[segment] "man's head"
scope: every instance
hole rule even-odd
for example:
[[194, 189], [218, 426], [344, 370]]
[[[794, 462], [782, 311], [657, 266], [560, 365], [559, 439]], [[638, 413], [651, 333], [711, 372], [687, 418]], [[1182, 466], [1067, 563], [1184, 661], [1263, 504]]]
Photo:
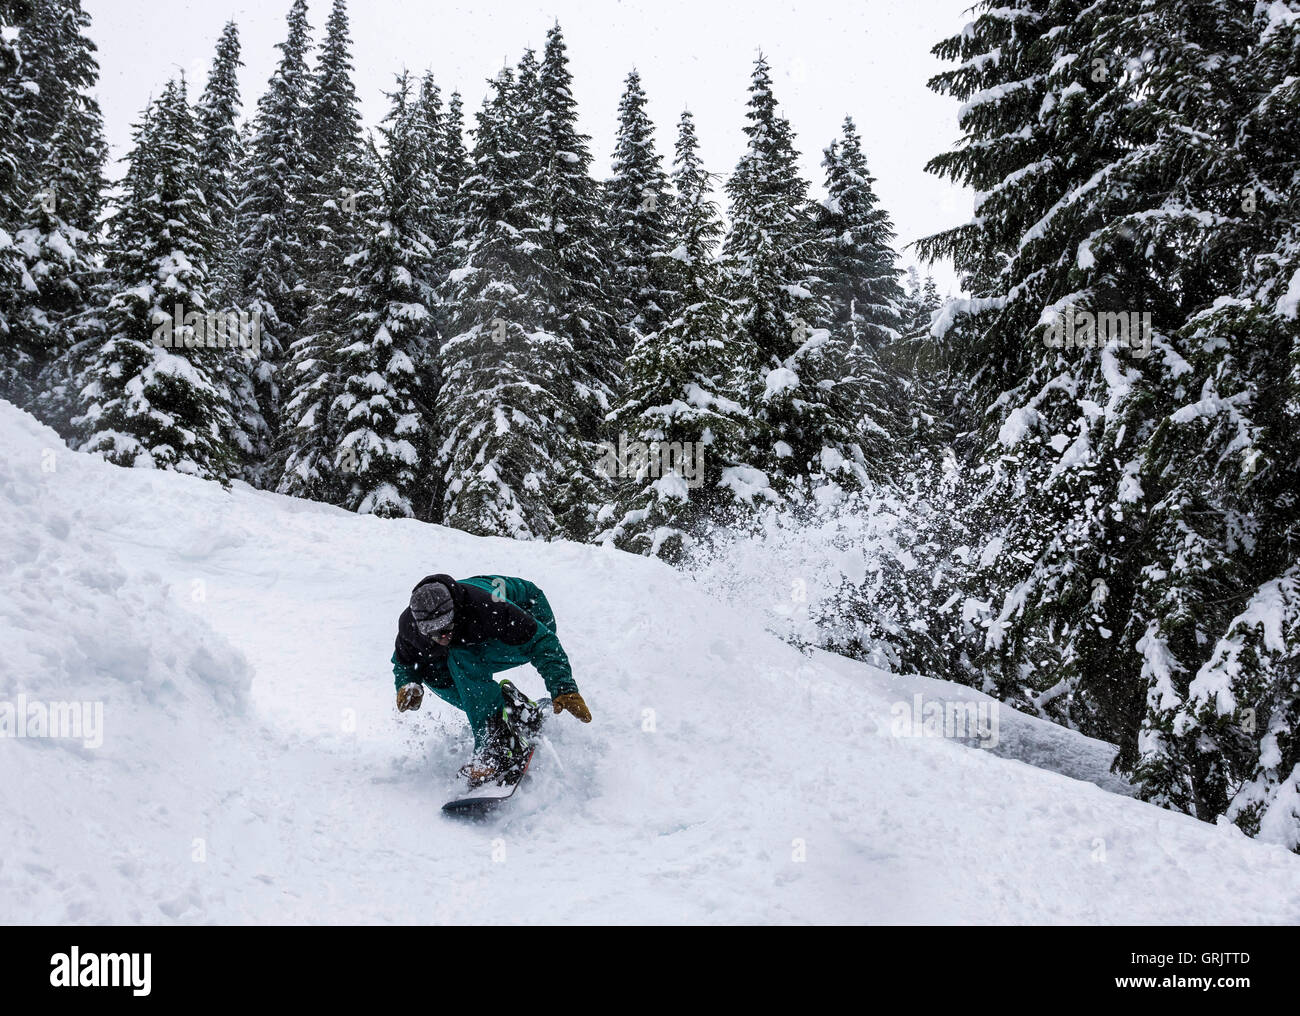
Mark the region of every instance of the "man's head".
[[417, 587], [411, 595], [410, 606], [413, 618], [420, 633], [444, 646], [450, 643], [454, 619], [454, 605], [450, 591], [442, 582], [428, 582]]

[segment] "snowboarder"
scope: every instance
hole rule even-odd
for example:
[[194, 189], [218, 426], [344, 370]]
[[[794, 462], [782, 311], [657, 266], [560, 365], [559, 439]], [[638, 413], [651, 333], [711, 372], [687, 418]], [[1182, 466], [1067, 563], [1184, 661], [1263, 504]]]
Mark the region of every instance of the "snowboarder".
[[446, 574], [427, 575], [413, 589], [408, 607], [400, 614], [393, 661], [398, 711], [419, 710], [425, 687], [466, 713], [475, 739], [474, 758], [460, 771], [473, 789], [489, 781], [508, 783], [520, 776], [530, 754], [529, 743], [542, 723], [542, 711], [509, 680], [496, 683], [494, 673], [531, 662], [543, 677], [556, 714], [566, 710], [585, 723], [592, 718], [572, 676], [569, 660], [557, 637], [554, 613], [539, 587], [522, 578], [486, 575], [457, 580]]

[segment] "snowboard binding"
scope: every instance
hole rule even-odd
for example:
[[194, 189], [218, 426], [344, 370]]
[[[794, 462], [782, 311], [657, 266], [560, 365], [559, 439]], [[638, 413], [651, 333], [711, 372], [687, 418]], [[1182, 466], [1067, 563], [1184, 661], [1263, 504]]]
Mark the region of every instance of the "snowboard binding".
[[544, 715], [540, 705], [530, 700], [511, 681], [505, 680], [500, 683], [505, 704], [500, 715], [488, 719], [488, 731], [483, 746], [457, 774], [467, 779], [470, 791], [492, 782], [501, 787], [511, 787], [521, 779], [535, 749], [533, 742], [540, 730]]

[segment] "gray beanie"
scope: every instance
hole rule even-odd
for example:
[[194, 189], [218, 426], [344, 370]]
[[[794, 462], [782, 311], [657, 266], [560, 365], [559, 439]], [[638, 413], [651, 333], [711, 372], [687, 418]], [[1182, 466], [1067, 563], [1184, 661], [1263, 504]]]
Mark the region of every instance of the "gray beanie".
[[411, 595], [410, 608], [418, 630], [423, 635], [430, 636], [449, 627], [454, 619], [454, 607], [450, 590], [440, 582], [428, 582], [417, 587]]

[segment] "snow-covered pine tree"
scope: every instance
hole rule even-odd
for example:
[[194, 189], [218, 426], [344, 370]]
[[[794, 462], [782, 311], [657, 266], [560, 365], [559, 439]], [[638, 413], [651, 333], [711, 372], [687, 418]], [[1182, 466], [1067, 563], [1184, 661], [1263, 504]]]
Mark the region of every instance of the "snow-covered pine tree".
[[439, 431], [435, 463], [439, 521], [471, 533], [527, 539], [548, 538], [558, 530], [548, 495], [556, 467], [559, 434], [574, 430], [569, 394], [575, 359], [572, 344], [546, 330], [556, 289], [549, 257], [536, 238], [544, 224], [526, 158], [537, 129], [535, 111], [520, 112], [514, 71], [505, 67], [490, 83], [491, 92], [477, 116], [471, 169], [461, 189], [465, 217], [458, 243], [463, 244], [464, 262], [449, 275], [443, 298], [452, 315], [436, 361], [440, 387], [433, 412]]
[[887, 211], [879, 203], [854, 121], [845, 117], [842, 137], [825, 149], [825, 161], [827, 197], [819, 207], [818, 228], [828, 253], [823, 275], [831, 310], [830, 321], [877, 348], [899, 338], [904, 328], [901, 307], [904, 297], [892, 243], [896, 235]]
[[[411, 106], [408, 129], [412, 154], [412, 186], [417, 196], [409, 230], [423, 248], [422, 273], [416, 280], [423, 301], [431, 313], [427, 328], [427, 351], [417, 363], [421, 408], [426, 414], [436, 401], [438, 389], [437, 352], [450, 320], [450, 310], [441, 303], [447, 277], [460, 263], [460, 254], [455, 242], [461, 226], [457, 211], [459, 181], [448, 180], [444, 146], [447, 142], [446, 115], [440, 90], [431, 72], [426, 72], [421, 79], [418, 96]], [[424, 517], [430, 517], [436, 508], [430, 457], [425, 455]], [[436, 432], [432, 420], [426, 420], [427, 440], [431, 442]]]
[[[902, 317], [905, 328], [901, 341], [895, 341], [881, 351], [881, 357], [886, 363], [897, 367], [906, 378], [910, 389], [908, 400], [912, 406], [914, 419], [920, 429], [913, 434], [918, 438], [922, 429], [934, 436], [938, 416], [949, 422], [939, 425], [939, 430], [949, 433], [940, 443], [945, 446], [951, 442], [952, 422], [956, 417], [954, 410], [967, 397], [954, 381], [951, 348], [934, 340], [930, 333], [931, 323], [943, 304], [932, 275], [928, 273], [922, 286], [916, 266], [908, 268], [908, 291], [902, 303]], [[921, 449], [915, 445], [910, 450], [913, 454]], [[940, 450], [930, 445], [930, 451]]]
[[[227, 374], [235, 422], [234, 443], [239, 451], [240, 477], [259, 485], [267, 475], [271, 455], [274, 451], [270, 426], [263, 413], [264, 387], [260, 379], [267, 375], [257, 358], [238, 356], [227, 363]], [[238, 312], [249, 313], [244, 305], [242, 242], [237, 230], [248, 223], [242, 218], [240, 207], [255, 169], [249, 156], [256, 131], [255, 120], [246, 118], [237, 128], [236, 148], [239, 154], [232, 191], [236, 202], [233, 214], [234, 226], [230, 256], [227, 297], [230, 307]]]
[[895, 234], [887, 211], [880, 206], [854, 122], [846, 116], [842, 136], [824, 150], [827, 196], [818, 208], [817, 228], [827, 259], [820, 272], [829, 306], [828, 328], [846, 349], [844, 374], [835, 388], [852, 414], [871, 475], [880, 481], [894, 474], [899, 446], [911, 419], [899, 378], [881, 362], [879, 350], [900, 339], [907, 326], [903, 314], [904, 299], [892, 244]]
[[[1134, 607], [1147, 628], [1141, 643], [1147, 692], [1137, 774], [1146, 798], [1211, 820], [1224, 813], [1249, 834], [1300, 851], [1300, 687], [1296, 662], [1300, 652], [1300, 521], [1296, 494], [1300, 469], [1297, 305], [1300, 301], [1300, 145], [1293, 130], [1300, 110], [1300, 2], [1243, 9], [1208, 5], [1189, 11], [1157, 10], [1154, 24], [1116, 14], [1109, 31], [1152, 49], [1142, 83], [1159, 101], [1157, 157], [1143, 163], [1142, 186], [1160, 182], [1178, 166], [1175, 138], [1191, 129], [1203, 138], [1204, 180], [1178, 191], [1183, 214], [1121, 218], [1092, 244], [1103, 255], [1116, 245], [1121, 227], [1158, 251], [1178, 235], [1181, 250], [1209, 249], [1179, 266], [1178, 285], [1202, 293], [1198, 308], [1170, 341], [1155, 379], [1162, 418], [1150, 432], [1137, 482], [1150, 509], [1151, 559], [1139, 582]], [[1210, 72], [1204, 56], [1218, 52], [1229, 74]]]
[[326, 431], [338, 439], [331, 465], [344, 486], [342, 505], [360, 513], [391, 517], [429, 517], [429, 435], [420, 409], [421, 365], [430, 357], [431, 317], [422, 280], [428, 275], [431, 256], [421, 229], [420, 215], [425, 198], [423, 168], [427, 155], [427, 139], [418, 102], [412, 101], [410, 79], [404, 71], [390, 96], [393, 106], [381, 129], [384, 151], [372, 150], [371, 158], [378, 171], [373, 218], [375, 226], [361, 250], [347, 259], [351, 283], [339, 287], [330, 303], [330, 313], [339, 324], [338, 346], [331, 358], [337, 372], [339, 393], [329, 407]]
[[[26, 20], [31, 16], [31, 0], [0, 0], [0, 121], [10, 125], [9, 130], [0, 134], [0, 344], [4, 351], [0, 358], [0, 371], [9, 371], [18, 358], [11, 353], [9, 319], [18, 296], [22, 273], [21, 262], [10, 230], [18, 217], [22, 154], [26, 147], [25, 132], [17, 116], [18, 96], [11, 91], [10, 83], [17, 79], [21, 61], [19, 42]], [[0, 382], [8, 389], [13, 382], [6, 380]]]
[[351, 332], [352, 323], [340, 314], [340, 289], [354, 287], [351, 257], [368, 246], [374, 224], [374, 195], [370, 193], [375, 167], [364, 150], [358, 99], [353, 82], [349, 20], [345, 0], [334, 1], [310, 85], [304, 117], [301, 197], [302, 275], [310, 303], [298, 334], [292, 340], [280, 383], [286, 395], [278, 450], [273, 465], [279, 475], [278, 492], [340, 504], [348, 482], [339, 475], [336, 463], [339, 435], [328, 428], [328, 407], [340, 393], [341, 376], [332, 356]]
[[537, 174], [532, 184], [543, 216], [537, 238], [552, 266], [546, 330], [575, 352], [567, 401], [577, 428], [556, 424], [555, 483], [547, 494], [563, 535], [573, 539], [587, 539], [595, 533], [596, 516], [607, 499], [608, 479], [603, 474], [605, 423], [622, 364], [617, 342], [617, 327], [611, 298], [613, 257], [597, 183], [591, 175], [590, 139], [578, 131], [576, 103], [571, 90], [572, 77], [562, 30], [557, 23], [549, 31], [540, 70], [536, 108], [520, 110], [536, 139]]
[[[460, 264], [464, 248], [456, 245], [462, 224], [459, 189], [464, 178], [466, 157], [461, 132], [463, 127], [459, 96], [452, 96], [455, 123], [448, 124], [449, 113], [444, 107], [439, 89], [431, 73], [426, 73], [422, 79], [412, 127], [418, 136], [419, 155], [418, 184], [422, 197], [417, 219], [419, 230], [430, 253], [427, 277], [421, 280], [433, 316], [436, 334], [444, 334], [450, 311], [441, 304], [441, 295], [447, 275]], [[430, 374], [423, 386], [430, 399], [436, 394], [436, 377]]]
[[1277, 109], [1293, 114], [1294, 39], [1269, 56], [1279, 25], [1294, 23], [1294, 5], [1258, 9], [1222, 2], [1128, 4], [1104, 0], [1081, 11], [1066, 3], [982, 4], [976, 22], [937, 51], [962, 63], [935, 86], [966, 101], [961, 120], [971, 142], [931, 163], [981, 194], [973, 223], [921, 244], [923, 254], [953, 254], [976, 299], [949, 304], [936, 327], [940, 334], [957, 318], [972, 413], [984, 418], [971, 524], [987, 534], [964, 593], [967, 619], [980, 617], [979, 601], [991, 602], [972, 657], [1002, 694], [1120, 745], [1119, 767], [1137, 771], [1148, 798], [1208, 819], [1231, 810], [1238, 788], [1250, 785], [1234, 817], [1252, 832], [1263, 815], [1274, 838], [1296, 844], [1292, 723], [1296, 613], [1287, 571], [1295, 556], [1288, 500], [1275, 495], [1294, 490], [1294, 428], [1282, 409], [1294, 331], [1276, 312], [1285, 274], [1270, 276], [1287, 229], [1252, 218], [1248, 190], [1275, 215], [1294, 183], [1287, 142], [1267, 125]]
[[[238, 233], [238, 205], [245, 159], [244, 139], [239, 123], [242, 104], [239, 92], [238, 71], [243, 64], [237, 24], [230, 20], [223, 28], [204, 90], [196, 105], [203, 192], [213, 227], [208, 258], [211, 274], [209, 291], [215, 306], [237, 315], [241, 289]], [[231, 394], [235, 428], [231, 437], [241, 461], [241, 473], [254, 480], [261, 472], [260, 456], [269, 446], [269, 430], [258, 402], [255, 378], [260, 366], [258, 359], [235, 352], [227, 358], [224, 366], [225, 382]]]
[[927, 273], [919, 304], [920, 311], [923, 317], [928, 324], [934, 312], [940, 309], [942, 302], [932, 273]]
[[913, 265], [907, 269], [907, 278], [902, 307], [902, 316], [905, 327], [905, 335], [914, 335], [918, 332], [923, 332], [928, 335], [934, 311], [939, 310], [944, 302], [939, 295], [932, 273], [928, 272], [922, 284], [917, 266]]
[[104, 314], [105, 340], [91, 358], [81, 380], [85, 413], [74, 421], [81, 433], [80, 450], [98, 453], [118, 465], [175, 470], [225, 482], [235, 467], [229, 394], [223, 383], [221, 365], [227, 350], [218, 344], [224, 336], [211, 327], [209, 312], [218, 310], [209, 299], [206, 261], [211, 225], [203, 198], [196, 126], [182, 81], [171, 81], [137, 127], [119, 215], [115, 217], [106, 261], [115, 292]]
[[[444, 159], [442, 147], [446, 140], [444, 119], [446, 114], [440, 90], [431, 72], [426, 72], [422, 78], [414, 105], [413, 128], [418, 135], [419, 151], [419, 182], [422, 198], [418, 219], [432, 253], [445, 270], [450, 270], [449, 250], [455, 224], [450, 211], [455, 195], [444, 190], [443, 177]], [[431, 285], [441, 281], [441, 277], [428, 280]]]
[[[903, 397], [911, 416], [911, 432], [901, 439], [900, 449], [911, 464], [907, 469], [908, 474], [931, 474], [938, 463], [949, 461], [958, 431], [970, 429], [961, 410], [968, 397], [966, 381], [954, 368], [952, 346], [935, 340], [930, 331], [933, 315], [943, 307], [932, 274], [927, 274], [925, 284], [921, 285], [916, 268], [909, 268], [909, 291], [903, 305], [904, 335], [880, 350], [880, 359], [901, 378], [905, 389]], [[935, 475], [909, 482], [912, 488], [942, 489], [946, 492], [955, 487], [949, 475]]]
[[917, 313], [921, 296], [921, 285], [917, 265], [910, 265], [906, 271], [906, 275], [904, 303], [904, 317], [909, 333], [916, 328]]
[[99, 107], [91, 92], [99, 78], [94, 45], [88, 37], [89, 19], [77, 0], [37, 0], [17, 37], [18, 69], [0, 81], [5, 103], [14, 113], [6, 130], [14, 161], [13, 189], [6, 194], [10, 212], [0, 223], [17, 255], [17, 273], [1, 303], [8, 326], [0, 357], [0, 393], [66, 433], [74, 401], [68, 382], [69, 353], [94, 302], [92, 291], [96, 280], [106, 147]]
[[663, 325], [675, 308], [666, 306], [665, 281], [662, 276], [667, 245], [667, 218], [668, 214], [667, 179], [654, 146], [653, 125], [646, 112], [646, 96], [637, 70], [629, 73], [619, 108], [619, 124], [613, 160], [613, 176], [605, 183], [604, 194], [615, 258], [613, 279], [621, 352], [625, 357], [643, 336], [652, 334]]
[[747, 147], [728, 183], [731, 228], [724, 243], [725, 284], [736, 328], [755, 368], [743, 387], [743, 403], [754, 424], [750, 450], [743, 456], [765, 472], [769, 480], [782, 494], [800, 495], [823, 483], [856, 484], [867, 479], [866, 459], [857, 437], [849, 393], [839, 387], [845, 375], [848, 350], [841, 337], [828, 330], [829, 306], [818, 274], [826, 258], [807, 193], [809, 184], [799, 176], [791, 125], [778, 111], [767, 60], [760, 54], [753, 69], [746, 125]]
[[246, 167], [238, 212], [241, 305], [248, 313], [260, 315], [262, 352], [253, 377], [259, 415], [266, 425], [266, 443], [255, 448], [247, 477], [260, 485], [280, 476], [273, 456], [282, 426], [282, 363], [308, 312], [310, 295], [306, 282], [307, 255], [303, 239], [305, 149], [308, 103], [312, 84], [306, 61], [310, 43], [306, 0], [294, 0], [288, 16], [288, 35], [278, 46], [282, 56], [258, 105], [252, 136], [245, 148]]
[[470, 159], [465, 145], [463, 101], [459, 91], [453, 91], [448, 102], [440, 145], [441, 161], [439, 167], [440, 191], [447, 196], [448, 203], [444, 210], [448, 220], [446, 231], [446, 245], [453, 245], [460, 234], [464, 211], [460, 190], [470, 171]]
[[[106, 147], [102, 137], [102, 118], [96, 100], [88, 93], [98, 81], [97, 49], [87, 34], [91, 20], [77, 0], [37, 0], [14, 9], [27, 11], [20, 24], [12, 26], [12, 72], [0, 79], [0, 91], [13, 119], [7, 124], [3, 147], [15, 167], [4, 192], [8, 216], [19, 215], [33, 193], [43, 195], [67, 206], [60, 215], [67, 221], [84, 227], [93, 222], [102, 204], [103, 168]], [[52, 167], [49, 159], [62, 143], [64, 162]], [[76, 152], [75, 141], [85, 143], [85, 151]], [[66, 159], [80, 159], [76, 165], [68, 165]], [[79, 169], [86, 179], [75, 178]]]
[[276, 492], [341, 505], [347, 501], [357, 461], [357, 452], [340, 450], [339, 416], [329, 409], [342, 394], [344, 377], [339, 351], [351, 341], [357, 323], [348, 318], [367, 297], [356, 264], [370, 254], [383, 212], [377, 183], [381, 174], [377, 151], [368, 144], [356, 159], [358, 178], [366, 181], [366, 188], [339, 198], [341, 211], [347, 208], [350, 250], [341, 251], [332, 291], [312, 295], [315, 301], [303, 336], [293, 343], [287, 373], [294, 386], [285, 405], [286, 429], [281, 439], [284, 462]]
[[[438, 191], [441, 196], [441, 222], [437, 236], [438, 248], [435, 254], [435, 270], [440, 299], [446, 296], [447, 288], [445, 282], [447, 275], [464, 262], [468, 240], [465, 235], [466, 203], [462, 189], [471, 169], [470, 160], [465, 141], [465, 123], [463, 101], [459, 91], [453, 91], [448, 101], [439, 142]], [[438, 308], [440, 334], [445, 332], [446, 323], [452, 318], [452, 310], [440, 301]]]
[[[951, 256], [972, 298], [952, 304], [952, 313], [934, 324], [939, 352], [958, 376], [956, 452], [972, 485], [959, 499], [970, 503], [966, 522], [985, 546], [954, 550], [971, 567], [956, 579], [958, 596], [932, 626], [950, 628], [948, 638], [967, 645], [966, 663], [950, 678], [980, 682], [986, 690], [1064, 720], [1071, 698], [1057, 693], [1055, 676], [1039, 688], [1022, 681], [1021, 655], [1007, 651], [1004, 628], [988, 615], [1029, 568], [1036, 550], [1033, 534], [1060, 533], [1063, 523], [1042, 505], [1032, 519], [1023, 519], [1027, 489], [1047, 483], [1051, 473], [1050, 446], [1032, 463], [1017, 431], [1002, 426], [1024, 418], [1010, 414], [1010, 406], [1031, 401], [1034, 388], [1027, 379], [1037, 364], [1068, 379], [1077, 365], [1043, 352], [1038, 325], [1043, 307], [1070, 292], [1058, 278], [1070, 265], [1045, 267], [1058, 254], [1041, 243], [1025, 252], [1020, 242], [1060, 199], [1110, 160], [1093, 149], [1088, 126], [1071, 117], [1062, 125], [1062, 98], [1074, 97], [1076, 110], [1087, 94], [1089, 72], [1063, 38], [1071, 13], [1053, 0], [1018, 0], [1009, 4], [982, 3], [965, 29], [934, 47], [934, 54], [958, 65], [931, 79], [930, 88], [963, 101], [958, 120], [966, 136], [959, 146], [932, 159], [926, 169], [970, 185], [978, 195], [974, 218], [968, 223], [919, 242], [918, 251], [927, 261]], [[1008, 538], [1011, 526], [1024, 531], [1019, 541]]]
[[[1059, 188], [1052, 176], [1081, 161], [1075, 152], [1053, 158], [1053, 146], [1063, 140], [1053, 136], [1053, 122], [1040, 122], [1040, 114], [1054, 117], [1060, 100], [1047, 97], [1046, 77], [1062, 47], [1052, 41], [1065, 29], [1060, 16], [1070, 14], [1052, 0], [1017, 0], [1005, 5], [980, 4], [969, 26], [932, 48], [935, 55], [958, 65], [932, 78], [931, 89], [963, 100], [959, 115], [967, 139], [961, 145], [932, 159], [926, 170], [953, 179], [970, 180], [978, 193], [977, 213], [987, 207], [995, 216], [981, 217], [921, 241], [917, 251], [928, 260], [950, 255], [960, 271], [962, 287], [978, 301], [957, 306], [954, 321], [944, 323], [944, 333], [971, 375], [986, 372], [971, 397], [995, 397], [1025, 374], [1030, 351], [1020, 339], [1002, 342], [1002, 335], [975, 327], [962, 331], [966, 310], [999, 311], [999, 272], [1018, 249], [1019, 240], [1038, 220], [1038, 211]], [[1018, 326], [1022, 329], [1034, 328], [1036, 320]]]
[[[33, 0], [0, 0], [0, 26], [5, 30], [0, 33], [0, 86], [0, 111], [4, 112], [5, 122], [16, 125], [16, 107], [9, 86], [10, 80], [19, 72], [22, 62], [19, 41], [33, 10]], [[16, 169], [21, 145], [20, 136], [12, 132], [0, 139], [0, 203], [0, 212], [9, 213], [14, 210], [8, 203], [16, 183]]]
[[199, 143], [202, 154], [202, 189], [213, 225], [213, 241], [210, 261], [212, 273], [211, 288], [214, 299], [227, 306], [234, 306], [238, 284], [235, 254], [235, 218], [239, 167], [242, 159], [238, 123], [241, 106], [237, 69], [242, 66], [237, 25], [232, 20], [223, 27], [206, 85], [196, 107]]
[[[33, 0], [0, 0], [0, 67], [0, 109], [6, 122], [17, 128], [17, 96], [11, 88], [11, 82], [16, 79], [22, 65], [22, 59], [19, 42], [33, 11]], [[7, 216], [14, 214], [17, 206], [13, 201], [18, 181], [17, 169], [25, 143], [23, 136], [12, 130], [0, 139], [0, 214]]]
[[657, 267], [664, 282], [664, 306], [675, 312], [661, 327], [639, 338], [625, 365], [621, 402], [611, 415], [612, 474], [617, 475], [616, 499], [599, 519], [607, 527], [597, 538], [631, 551], [680, 561], [693, 544], [696, 528], [711, 521], [728, 521], [748, 508], [757, 471], [734, 458], [742, 447], [746, 425], [733, 385], [744, 372], [736, 368], [744, 355], [729, 331], [719, 269], [713, 253], [724, 232], [712, 194], [712, 178], [701, 162], [693, 117], [687, 110], [680, 117], [672, 175], [674, 193], [665, 225], [668, 250]]
[[342, 260], [355, 247], [361, 219], [355, 215], [356, 205], [365, 203], [366, 180], [359, 175], [371, 167], [363, 161], [363, 143], [359, 103], [352, 78], [351, 39], [346, 0], [334, 0], [315, 67], [311, 74], [303, 126], [302, 205], [302, 225], [307, 284], [315, 299], [328, 298], [346, 274]]

